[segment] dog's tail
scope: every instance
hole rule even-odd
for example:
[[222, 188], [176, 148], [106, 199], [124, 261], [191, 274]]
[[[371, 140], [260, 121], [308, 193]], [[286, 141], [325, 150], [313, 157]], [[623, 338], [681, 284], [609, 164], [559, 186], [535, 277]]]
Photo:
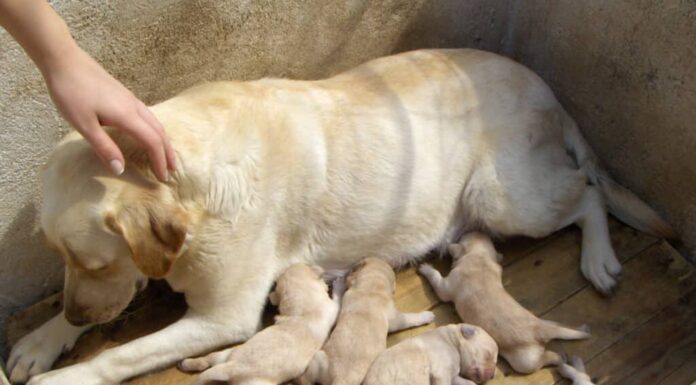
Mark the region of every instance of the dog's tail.
[[564, 114], [563, 121], [564, 139], [566, 148], [574, 159], [577, 165], [585, 171], [591, 184], [598, 186], [606, 202], [608, 211], [624, 223], [641, 231], [661, 238], [672, 239], [676, 238], [676, 234], [672, 227], [665, 221], [651, 208], [630, 191], [613, 180], [607, 172], [602, 167], [598, 159], [583, 137], [574, 121], [568, 116]]
[[313, 385], [317, 383], [324, 385], [328, 385], [330, 383], [327, 379], [329, 368], [329, 362], [326, 354], [323, 350], [319, 350], [313, 357], [303, 375], [294, 381], [299, 385]]
[[584, 325], [577, 329], [564, 326], [552, 321], [544, 320], [540, 320], [540, 323], [537, 329], [537, 335], [540, 341], [546, 343], [554, 339], [567, 340], [576, 340], [589, 338], [591, 335], [588, 327]]

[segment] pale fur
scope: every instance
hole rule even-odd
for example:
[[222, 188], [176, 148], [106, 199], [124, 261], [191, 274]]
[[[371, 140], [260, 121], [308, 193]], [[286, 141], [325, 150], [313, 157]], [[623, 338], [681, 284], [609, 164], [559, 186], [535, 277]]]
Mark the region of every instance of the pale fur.
[[595, 384], [587, 373], [585, 367], [584, 363], [580, 357], [574, 356], [575, 357], [570, 357], [569, 362], [563, 362], [559, 364], [558, 369], [559, 373], [565, 378], [571, 381], [573, 385], [593, 385]]
[[[149, 170], [146, 154], [121, 134], [111, 133], [126, 155], [126, 173], [116, 178], [103, 168], [88, 144], [76, 134], [69, 134], [54, 150], [44, 171], [41, 228], [66, 261], [65, 314], [43, 327], [63, 330], [68, 321], [82, 325], [109, 321], [126, 307], [144, 276], [166, 279], [173, 289], [185, 293], [189, 311], [182, 319], [164, 329], [102, 353], [91, 360], [33, 378], [30, 385], [99, 384], [118, 382], [174, 363], [186, 357], [245, 340], [256, 331], [268, 291], [280, 271], [301, 260], [331, 269], [347, 269], [368, 254], [400, 266], [454, 239], [465, 230], [480, 229], [497, 235], [524, 235], [541, 237], [576, 221], [583, 227], [582, 271], [602, 291], [610, 291], [620, 270], [609, 240], [604, 201], [609, 193], [615, 212], [635, 214], [630, 220], [655, 233], [662, 227], [650, 210], [617, 210], [640, 206], [633, 195], [608, 182], [575, 126], [543, 81], [523, 66], [495, 54], [465, 49], [416, 51], [374, 60], [337, 76], [321, 81], [262, 80], [250, 82], [221, 82], [201, 85], [150, 108], [166, 129], [177, 152], [178, 168], [169, 183], [160, 184]], [[26, 347], [33, 341], [27, 337], [14, 346], [9, 369], [14, 382], [47, 370], [65, 343], [46, 344], [40, 352]]]
[[302, 385], [310, 385], [316, 383], [324, 385], [360, 385], [372, 362], [386, 347], [386, 338], [388, 333], [428, 323], [434, 319], [433, 313], [428, 311], [417, 313], [401, 313], [396, 309], [393, 297], [395, 285], [395, 275], [390, 265], [380, 259], [369, 257], [360, 263], [347, 278], [347, 290], [341, 300], [341, 307], [336, 325], [328, 340], [312, 361], [303, 375], [297, 382]]
[[181, 369], [188, 371], [198, 371], [205, 370], [198, 378], [197, 383], [202, 384], [212, 381], [224, 381], [235, 384], [280, 384], [298, 377], [304, 371], [312, 357], [321, 347], [328, 336], [338, 313], [338, 303], [330, 298], [327, 293], [328, 288], [320, 276], [307, 265], [297, 264], [287, 269], [278, 279], [275, 290], [271, 295], [271, 301], [279, 306], [279, 311], [274, 324], [258, 333], [242, 345], [209, 354], [204, 357], [184, 360], [180, 365]]
[[453, 301], [462, 320], [483, 327], [494, 339], [498, 345], [501, 354], [516, 372], [531, 373], [544, 366], [560, 364], [561, 358], [558, 354], [545, 349], [546, 343], [552, 339], [578, 339], [590, 337], [587, 332], [563, 327], [555, 323], [538, 318], [518, 303], [504, 288], [502, 282], [502, 268], [497, 261], [498, 255], [489, 237], [481, 233], [473, 232], [465, 235], [459, 243], [450, 245], [449, 249], [455, 262], [448, 276], [443, 278], [437, 270], [426, 264], [419, 267], [419, 272], [426, 277], [433, 287], [438, 297], [445, 301]]
[[484, 383], [494, 376], [498, 350], [494, 341], [481, 327], [465, 324], [453, 324], [437, 328], [400, 342], [381, 353], [371, 366], [364, 381], [364, 385], [443, 385]]

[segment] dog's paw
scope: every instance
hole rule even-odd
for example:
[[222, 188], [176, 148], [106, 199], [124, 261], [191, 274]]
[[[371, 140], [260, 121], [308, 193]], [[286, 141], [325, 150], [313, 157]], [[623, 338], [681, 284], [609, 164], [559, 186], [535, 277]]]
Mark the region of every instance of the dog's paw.
[[576, 356], [568, 357], [564, 355], [563, 360], [557, 367], [558, 373], [565, 378], [573, 382], [574, 385], [590, 385], [594, 384], [589, 376], [586, 372], [584, 364], [581, 358]]
[[13, 346], [8, 360], [7, 371], [10, 375], [10, 381], [13, 383], [25, 383], [31, 377], [48, 371], [60, 354], [72, 348], [77, 337], [69, 332], [60, 327], [59, 323], [55, 319], [48, 322], [21, 339]]
[[216, 381], [230, 381], [229, 367], [228, 369], [229, 364], [221, 364], [212, 367], [206, 370], [199, 375], [194, 385], [201, 385]]
[[201, 357], [202, 358], [190, 358], [182, 360], [177, 366], [180, 371], [187, 372], [201, 372], [211, 367], [210, 363], [206, 359]]
[[581, 269], [583, 274], [593, 285], [598, 291], [604, 295], [610, 295], [615, 288], [621, 275], [622, 266], [618, 261], [615, 256], [611, 255], [607, 257], [591, 257], [583, 258], [581, 265]]
[[421, 325], [429, 324], [435, 320], [435, 315], [433, 312], [429, 311], [424, 311], [420, 313], [419, 312], [421, 319]]
[[51, 371], [33, 377], [26, 385], [73, 385], [77, 384], [82, 385], [115, 385], [115, 383], [105, 379], [100, 376], [86, 363], [82, 363]]
[[434, 272], [436, 271], [431, 265], [427, 263], [424, 263], [419, 266], [418, 266], [417, 270], [421, 275], [428, 276]]

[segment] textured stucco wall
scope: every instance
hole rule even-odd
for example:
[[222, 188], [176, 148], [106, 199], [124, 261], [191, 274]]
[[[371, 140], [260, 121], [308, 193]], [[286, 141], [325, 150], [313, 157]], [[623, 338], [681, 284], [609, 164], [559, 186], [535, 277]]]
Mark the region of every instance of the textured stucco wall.
[[692, 0], [617, 0], [607, 1], [585, 0], [517, 0], [513, 6], [505, 53], [529, 66], [547, 80], [570, 113], [575, 117], [588, 140], [613, 175], [663, 214], [666, 219], [677, 228], [686, 245], [683, 250], [693, 261], [696, 254], [696, 2]]
[[[268, 76], [283, 76], [297, 78], [320, 78], [390, 52], [422, 47], [475, 47], [496, 51], [501, 47], [510, 0], [481, 0], [464, 2], [456, 0], [407, 0], [259, 1], [171, 0], [149, 1], [55, 1], [51, 3], [67, 21], [77, 41], [100, 62], [147, 103], [163, 100], [187, 87], [205, 80], [250, 79]], [[35, 232], [38, 195], [37, 171], [52, 146], [68, 129], [52, 105], [38, 72], [6, 33], [0, 30], [0, 320], [16, 308], [26, 305], [49, 292], [61, 288], [62, 272], [60, 259], [45, 248], [41, 235]]]

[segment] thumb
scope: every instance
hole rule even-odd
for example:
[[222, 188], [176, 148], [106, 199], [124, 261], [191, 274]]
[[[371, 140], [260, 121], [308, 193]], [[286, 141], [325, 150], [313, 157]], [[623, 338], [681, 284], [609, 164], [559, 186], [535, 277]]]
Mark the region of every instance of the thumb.
[[116, 175], [121, 175], [125, 168], [125, 163], [123, 155], [121, 151], [112, 139], [103, 129], [96, 120], [84, 130], [78, 130], [86, 140], [90, 143], [97, 155], [99, 157], [106, 168]]

